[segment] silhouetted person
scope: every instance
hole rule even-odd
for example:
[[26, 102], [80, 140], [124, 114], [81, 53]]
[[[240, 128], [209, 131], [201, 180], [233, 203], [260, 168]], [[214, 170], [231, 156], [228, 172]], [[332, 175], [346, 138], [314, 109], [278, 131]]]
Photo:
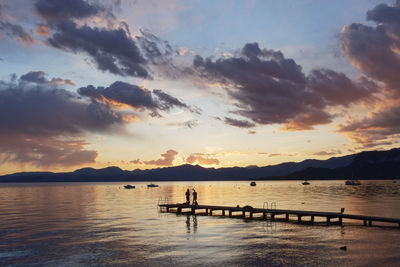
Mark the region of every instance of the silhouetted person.
[[190, 192], [188, 188], [185, 194], [186, 196], [186, 203], [189, 204], [190, 202]]
[[197, 202], [197, 191], [196, 193], [195, 189], [193, 189], [193, 200], [192, 204], [195, 205], [199, 204]]

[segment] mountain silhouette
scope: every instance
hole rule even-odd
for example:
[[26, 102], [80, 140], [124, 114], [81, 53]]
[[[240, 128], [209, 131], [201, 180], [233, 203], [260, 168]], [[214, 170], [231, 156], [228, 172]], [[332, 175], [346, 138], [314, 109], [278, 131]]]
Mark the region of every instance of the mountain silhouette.
[[288, 162], [275, 165], [260, 167], [255, 166], [243, 167], [205, 168], [198, 165], [194, 165], [186, 164], [178, 166], [143, 170], [138, 169], [130, 171], [121, 169], [115, 166], [100, 169], [88, 168], [83, 168], [70, 172], [59, 173], [47, 172], [23, 172], [0, 176], [0, 182], [102, 182], [125, 181], [177, 181], [224, 180], [249, 180], [276, 179], [283, 180], [287, 179], [291, 180], [296, 179], [316, 179], [320, 180], [327, 179], [391, 179], [400, 178], [400, 148], [384, 151], [368, 151], [340, 157], [334, 157], [324, 160], [309, 159], [299, 162]]

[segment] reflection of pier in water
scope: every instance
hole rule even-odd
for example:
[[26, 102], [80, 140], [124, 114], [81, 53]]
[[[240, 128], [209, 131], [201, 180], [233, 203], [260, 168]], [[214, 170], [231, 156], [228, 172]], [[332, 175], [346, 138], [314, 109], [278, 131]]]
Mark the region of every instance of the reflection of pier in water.
[[[323, 212], [315, 211], [293, 210], [289, 210], [261, 208], [254, 208], [250, 206], [239, 207], [206, 205], [199, 205], [181, 204], [159, 204], [160, 212], [172, 212], [178, 214], [195, 215], [207, 215], [211, 216], [218, 215], [223, 217], [253, 219], [277, 221], [279, 220], [284, 221], [293, 221], [292, 217], [295, 217], [297, 222], [313, 224], [316, 222], [315, 217], [325, 218], [326, 225], [335, 224], [342, 225], [344, 219], [357, 220], [361, 220], [365, 226], [372, 226], [372, 222], [395, 223], [400, 228], [400, 218], [393, 218], [361, 215], [345, 214], [342, 212]], [[305, 217], [310, 219], [304, 220]], [[189, 228], [190, 226], [190, 219], [189, 221]], [[196, 222], [196, 228], [197, 226], [197, 220]]]
[[193, 233], [196, 233], [197, 231], [197, 216], [194, 214], [192, 214], [186, 213], [187, 218], [186, 219], [187, 233], [191, 233], [191, 220], [192, 218], [193, 226]]

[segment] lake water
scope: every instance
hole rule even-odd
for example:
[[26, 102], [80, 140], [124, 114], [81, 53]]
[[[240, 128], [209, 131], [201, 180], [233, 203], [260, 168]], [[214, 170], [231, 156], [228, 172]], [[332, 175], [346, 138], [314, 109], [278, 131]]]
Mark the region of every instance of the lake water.
[[[287, 265], [306, 266], [400, 266], [400, 230], [396, 227], [381, 226], [367, 227], [356, 221], [345, 221], [343, 226], [307, 225], [290, 222], [276, 222], [204, 216], [180, 215], [159, 212], [157, 206], [158, 199], [167, 197], [170, 202], [184, 202], [186, 188], [196, 187], [199, 204], [233, 205], [263, 207], [264, 202], [276, 202], [277, 209], [295, 209], [338, 212], [343, 206], [346, 213], [400, 218], [400, 182], [386, 181], [362, 181], [362, 186], [345, 186], [343, 181], [311, 181], [311, 185], [305, 187], [298, 181], [259, 181], [256, 187], [250, 187], [248, 182], [159, 182], [160, 187], [147, 189], [146, 183], [131, 183], [137, 187], [131, 190], [123, 189], [123, 183], [4, 184], [0, 184], [0, 266], [62, 266], [97, 265], [184, 266], [204, 265], [211, 266], [252, 266], [256, 265], [277, 266]], [[347, 251], [341, 250], [341, 246], [347, 246]]]

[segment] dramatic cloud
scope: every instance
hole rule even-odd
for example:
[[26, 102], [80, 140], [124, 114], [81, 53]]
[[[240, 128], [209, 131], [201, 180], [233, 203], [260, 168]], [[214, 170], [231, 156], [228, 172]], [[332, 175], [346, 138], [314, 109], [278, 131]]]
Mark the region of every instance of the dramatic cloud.
[[211, 158], [206, 155], [202, 153], [194, 153], [190, 155], [190, 156], [186, 158], [186, 162], [192, 164], [209, 165], [219, 165], [220, 161], [219, 160], [215, 158]]
[[314, 94], [315, 96], [314, 102], [312, 102], [315, 107], [334, 106], [340, 105], [346, 107], [355, 102], [361, 99], [366, 100], [374, 93], [378, 91], [377, 85], [371, 80], [363, 76], [358, 79], [359, 80], [354, 81], [348, 78], [345, 74], [336, 72], [328, 69], [320, 69], [316, 70], [312, 70], [311, 74], [307, 78], [308, 90]]
[[400, 78], [398, 74], [400, 67], [400, 58], [399, 54], [400, 44], [400, 1], [397, 1], [392, 7], [385, 4], [378, 5], [367, 13], [367, 19], [375, 22], [378, 24], [376, 27], [368, 26], [362, 24], [354, 23], [343, 28], [341, 37], [342, 43], [342, 49], [344, 53], [354, 65], [360, 70], [371, 77], [385, 83], [390, 89], [395, 90], [399, 93], [400, 89]]
[[124, 124], [124, 120], [123, 114], [110, 110], [108, 106], [98, 103], [82, 101], [77, 95], [66, 90], [52, 87], [46, 84], [39, 85], [35, 84], [29, 85], [22, 82], [17, 84], [0, 82], [0, 128], [2, 133], [23, 133], [35, 135], [50, 135], [66, 133], [80, 133], [87, 130], [92, 131], [106, 131], [116, 125]]
[[143, 161], [143, 164], [149, 165], [164, 166], [172, 166], [176, 155], [178, 154], [178, 152], [174, 150], [169, 150], [165, 152], [167, 153], [161, 154], [161, 159], [147, 161]]
[[40, 84], [41, 83], [43, 84], [48, 82], [45, 76], [46, 76], [45, 72], [41, 71], [32, 71], [28, 73], [21, 76], [20, 79], [22, 81], [24, 81], [38, 83]]
[[[168, 43], [162, 41], [152, 34], [142, 31], [140, 36], [132, 37], [127, 23], [117, 20], [110, 9], [82, 0], [75, 0], [66, 2], [61, 0], [38, 0], [35, 6], [37, 12], [48, 24], [44, 26], [51, 28], [52, 32], [47, 40], [50, 45], [56, 48], [75, 53], [85, 53], [89, 55], [99, 70], [106, 71], [123, 76], [130, 76], [144, 78], [152, 78], [149, 68], [149, 64], [168, 64], [170, 55], [172, 50]], [[97, 17], [107, 22], [108, 27], [95, 27], [89, 26], [88, 20], [94, 17]]]
[[252, 128], [256, 126], [254, 123], [244, 120], [239, 120], [227, 117], [225, 117], [224, 120], [225, 123], [229, 125], [241, 128]]
[[90, 4], [85, 1], [81, 0], [70, 0], [66, 1], [62, 0], [38, 0], [35, 5], [36, 9], [40, 15], [44, 18], [48, 20], [56, 20], [77, 19], [81, 19], [93, 16], [105, 10], [101, 7], [94, 4]]
[[313, 70], [307, 78], [303, 73], [301, 67], [292, 59], [286, 59], [281, 52], [259, 48], [258, 43], [249, 43], [244, 46], [238, 55], [227, 58], [220, 58], [214, 61], [209, 58], [204, 59], [200, 56], [196, 56], [193, 62], [193, 70], [195, 74], [208, 81], [213, 81], [222, 85], [227, 91], [229, 95], [235, 102], [237, 109], [233, 112], [251, 120], [255, 124], [284, 124], [284, 129], [291, 130], [298, 130], [313, 129], [314, 125], [330, 123], [334, 115], [327, 112], [326, 107], [345, 106], [370, 96], [375, 90], [375, 83], [363, 77], [358, 81], [352, 81], [343, 74], [332, 70], [324, 69]]
[[[77, 93], [62, 89], [66, 84], [73, 85], [73, 81], [60, 78], [49, 79], [47, 74], [42, 71], [32, 71], [18, 77], [13, 76], [10, 82], [0, 81], [0, 161], [29, 164], [40, 167], [57, 166], [71, 166], [94, 162], [98, 154], [97, 151], [84, 149], [90, 144], [84, 141], [89, 133], [113, 133], [122, 131], [125, 125], [139, 116], [137, 112], [148, 111], [154, 115], [161, 111], [166, 112], [175, 107], [182, 108], [192, 111], [194, 109], [174, 97], [157, 89], [153, 91], [123, 82], [116, 82], [107, 87], [97, 87], [89, 86], [80, 88]], [[176, 151], [170, 150], [163, 154], [161, 159], [141, 162], [143, 164], [165, 166], [171, 165], [177, 153]], [[197, 121], [186, 121], [185, 126], [190, 128], [197, 125]], [[123, 104], [137, 111], [121, 110], [117, 108]]]
[[3, 14], [3, 8], [0, 3], [0, 33], [4, 33], [6, 35], [11, 38], [15, 38], [25, 45], [29, 45], [34, 43], [34, 39], [26, 31], [22, 26], [8, 22], [5, 18]]
[[145, 88], [119, 81], [118, 81], [105, 88], [103, 87], [95, 87], [91, 85], [84, 87], [78, 89], [78, 93], [83, 96], [89, 97], [97, 102], [102, 102], [104, 101], [114, 105], [126, 105], [135, 110], [150, 110], [152, 116], [160, 116], [159, 111], [168, 111], [175, 107], [184, 108], [192, 112], [197, 112], [197, 109], [194, 108], [187, 105], [176, 98], [158, 89], [151, 91]]
[[359, 121], [355, 120], [348, 121], [346, 124], [339, 125], [338, 132], [342, 133], [351, 138], [355, 142], [361, 145], [362, 148], [367, 148], [375, 146], [392, 144], [396, 142], [394, 139], [400, 137], [400, 106], [396, 106], [394, 107], [390, 107], [378, 112], [373, 112], [367, 117]]
[[0, 81], [0, 152], [2, 160], [15, 162], [28, 163], [38, 166], [59, 165], [69, 166], [93, 162], [97, 155], [96, 151], [83, 149], [88, 144], [81, 139], [89, 132], [110, 132], [121, 128], [129, 119], [128, 115], [112, 110], [105, 104], [84, 101], [76, 94], [65, 90], [45, 78], [46, 74], [40, 71], [23, 74], [17, 82], [8, 82]]
[[96, 64], [98, 69], [123, 76], [131, 76], [145, 78], [149, 78], [150, 74], [146, 68], [146, 62], [134, 40], [129, 37], [124, 29], [119, 29], [112, 30], [94, 27], [92, 28], [85, 25], [79, 28], [75, 22], [65, 22], [57, 24], [57, 31], [47, 40], [53, 47], [73, 52], [85, 52], [90, 55]]
[[[367, 12], [367, 19], [376, 22], [377, 26], [369, 26], [357, 23], [345, 26], [342, 31], [341, 42], [343, 52], [355, 67], [369, 76], [383, 83], [385, 90], [380, 92], [387, 98], [384, 109], [379, 105], [376, 111], [370, 113], [367, 117], [360, 120], [351, 119], [345, 124], [341, 124], [338, 131], [344, 134], [363, 147], [370, 147], [391, 144], [394, 142], [394, 138], [400, 134], [399, 122], [400, 112], [400, 105], [398, 101], [400, 94], [400, 78], [399, 74], [400, 68], [400, 1], [396, 1], [394, 5], [381, 4]], [[394, 100], [395, 104], [388, 104]]]

